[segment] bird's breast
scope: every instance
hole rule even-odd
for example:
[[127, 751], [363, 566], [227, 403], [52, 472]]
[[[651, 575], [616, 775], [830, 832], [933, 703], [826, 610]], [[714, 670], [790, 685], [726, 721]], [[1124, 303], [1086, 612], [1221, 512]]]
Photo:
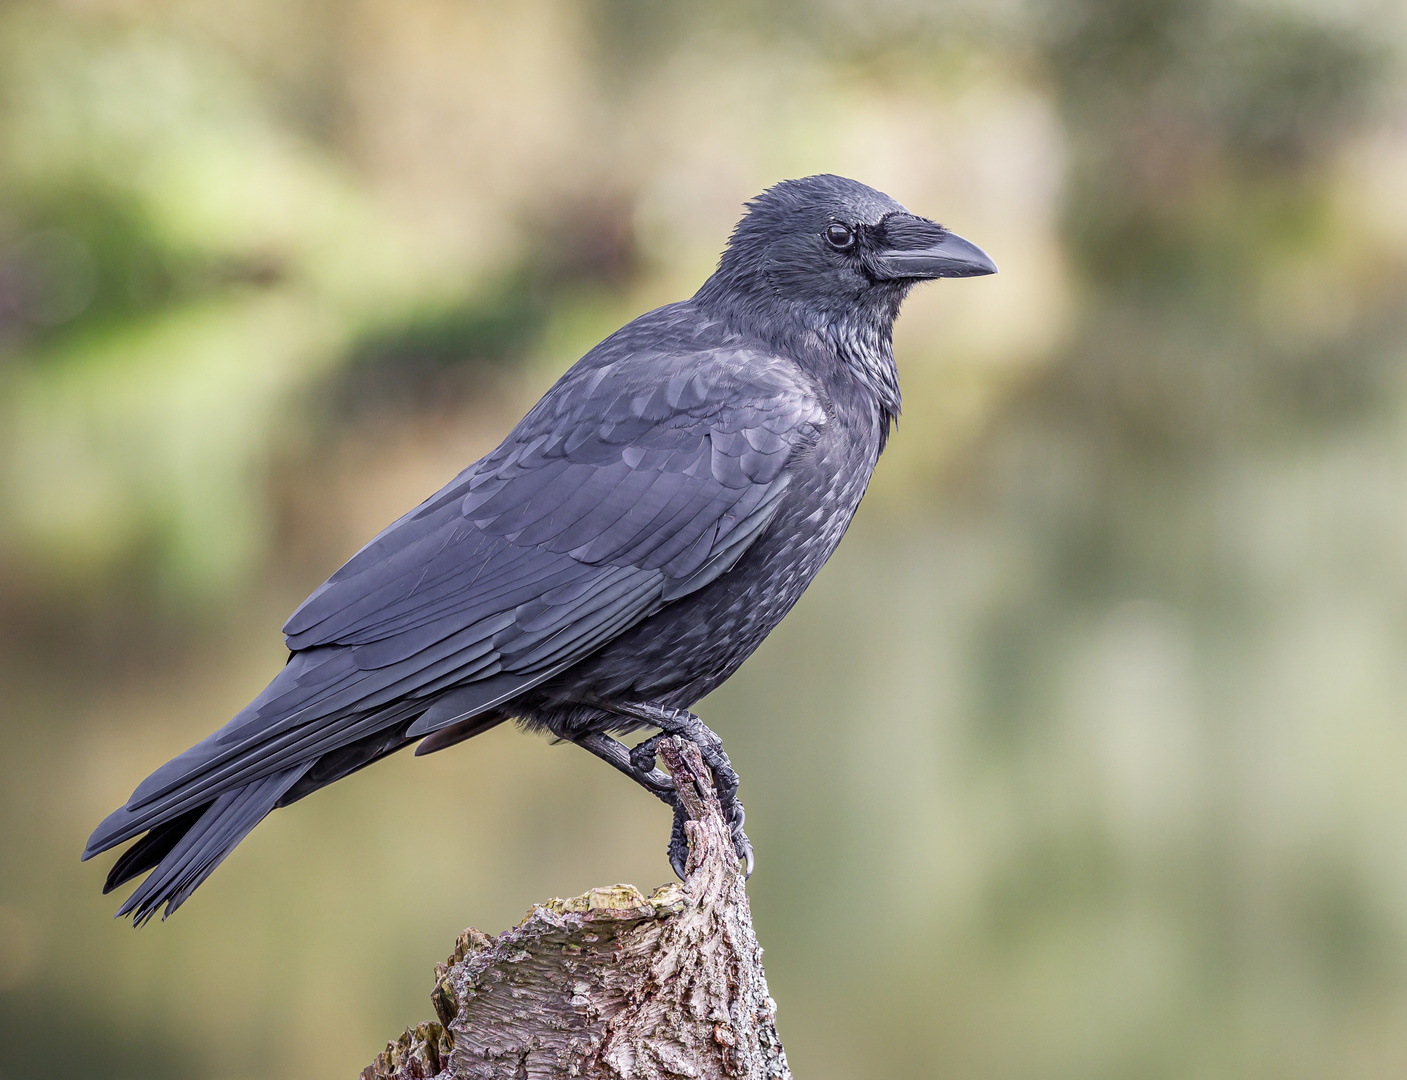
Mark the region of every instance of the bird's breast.
[[604, 700], [649, 701], [686, 708], [727, 679], [786, 615], [839, 544], [862, 499], [879, 455], [877, 422], [867, 427], [834, 419], [822, 427], [815, 442], [788, 463], [789, 483], [776, 517], [735, 566], [707, 586], [662, 608], [561, 678], [551, 692], [558, 700], [587, 696]]

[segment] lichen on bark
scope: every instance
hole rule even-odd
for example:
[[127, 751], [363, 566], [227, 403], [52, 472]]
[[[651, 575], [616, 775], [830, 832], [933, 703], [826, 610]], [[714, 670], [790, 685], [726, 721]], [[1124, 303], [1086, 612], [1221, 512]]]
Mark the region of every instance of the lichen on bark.
[[535, 905], [521, 923], [494, 939], [472, 928], [461, 933], [448, 960], [438, 965], [431, 999], [439, 1019], [408, 1029], [362, 1072], [360, 1080], [653, 1080], [733, 1078], [792, 1080], [775, 1025], [775, 1005], [768, 993], [740, 866], [709, 775], [692, 743], [673, 737], [658, 746], [686, 810], [689, 851], [685, 882], [665, 884], [646, 897], [632, 885], [617, 885]]

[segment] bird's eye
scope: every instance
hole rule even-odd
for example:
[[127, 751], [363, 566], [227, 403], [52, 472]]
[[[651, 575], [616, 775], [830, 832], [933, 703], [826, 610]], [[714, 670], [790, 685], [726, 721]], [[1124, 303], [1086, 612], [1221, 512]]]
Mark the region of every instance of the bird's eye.
[[854, 244], [854, 234], [850, 228], [840, 222], [833, 222], [826, 227], [824, 234], [826, 241], [834, 248], [838, 250], [846, 250]]

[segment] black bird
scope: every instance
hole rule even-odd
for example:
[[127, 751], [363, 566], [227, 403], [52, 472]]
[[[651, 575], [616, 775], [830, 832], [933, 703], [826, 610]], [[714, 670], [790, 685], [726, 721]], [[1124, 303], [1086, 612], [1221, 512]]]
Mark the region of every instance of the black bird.
[[[750, 203], [715, 271], [693, 298], [646, 313], [606, 339], [569, 369], [498, 447], [367, 544], [299, 607], [283, 627], [291, 657], [269, 686], [225, 726], [154, 772], [91, 834], [84, 859], [141, 836], [113, 865], [104, 892], [152, 869], [118, 911], [142, 925], [164, 904], [169, 916], [264, 816], [419, 739], [417, 755], [442, 749], [512, 719], [586, 748], [676, 807], [669, 858], [681, 877], [685, 850], [680, 812], [667, 777], [655, 767], [654, 740], [673, 733], [695, 740], [714, 773], [740, 856], [753, 866], [734, 774], [717, 736], [687, 709], [730, 676], [787, 613], [839, 542], [854, 515], [901, 405], [891, 332], [902, 299], [919, 280], [992, 274], [997, 267], [978, 247], [857, 181], [823, 175], [777, 184]], [[660, 732], [632, 749], [612, 737], [644, 728]]]

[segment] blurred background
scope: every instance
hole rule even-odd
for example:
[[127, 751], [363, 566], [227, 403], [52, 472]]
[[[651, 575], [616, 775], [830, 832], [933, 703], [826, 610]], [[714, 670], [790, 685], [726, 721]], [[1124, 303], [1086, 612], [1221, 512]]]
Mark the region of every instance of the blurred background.
[[98, 892], [106, 866], [77, 862], [87, 832], [151, 770], [231, 716], [282, 664], [281, 619], [363, 541], [492, 446], [567, 364], [626, 319], [697, 288], [747, 198], [779, 179], [830, 170], [862, 179], [982, 244], [1003, 268], [999, 278], [927, 286], [909, 300], [896, 332], [906, 412], [848, 540], [788, 620], [702, 711], [738, 763], [760, 866], [750, 888], [786, 1047], [798, 1078], [1398, 1078], [1407, 1074], [1407, 9], [1385, 0], [826, 0], [775, 4], [444, 0], [8, 0], [0, 13], [0, 1076], [91, 1075], [120, 1080], [351, 1077], [404, 1025], [430, 1017], [431, 969], [465, 925], [502, 931], [537, 900], [616, 881], [665, 882], [668, 811], [582, 752], [502, 729], [440, 756], [395, 758], [267, 819], [172, 921], [133, 932]]

